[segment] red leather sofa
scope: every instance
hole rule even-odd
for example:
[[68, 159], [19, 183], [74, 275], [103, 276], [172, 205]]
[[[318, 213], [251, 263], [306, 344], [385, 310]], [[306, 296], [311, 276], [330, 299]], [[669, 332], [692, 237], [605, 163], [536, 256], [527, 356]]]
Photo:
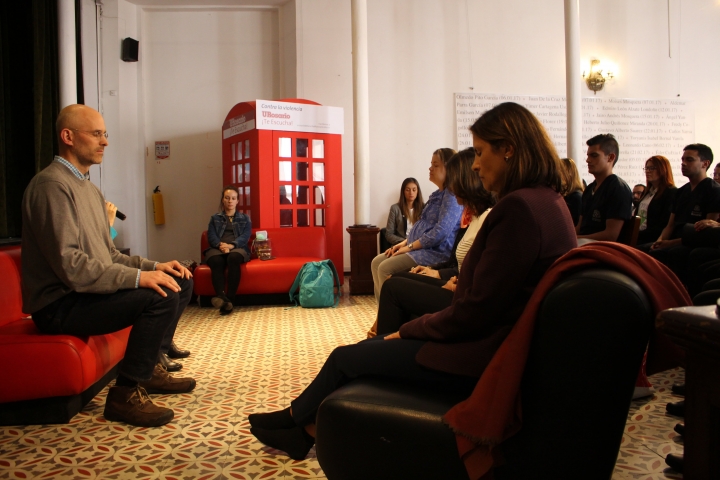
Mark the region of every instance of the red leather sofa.
[[[265, 261], [253, 258], [248, 262], [241, 265], [241, 278], [235, 301], [235, 305], [285, 303], [289, 303], [289, 291], [301, 267], [308, 262], [327, 259], [325, 230], [321, 228], [309, 227], [307, 228], [284, 228], [254, 229], [248, 244], [250, 246], [257, 230], [266, 230], [271, 241], [273, 259]], [[194, 292], [199, 298], [200, 305], [208, 307], [210, 299], [216, 295], [212, 284], [210, 267], [201, 263], [194, 271]], [[201, 253], [208, 248], [207, 231], [201, 234]]]
[[20, 246], [0, 247], [0, 425], [11, 425], [67, 423], [106, 385], [116, 376], [118, 365], [124, 355], [130, 328], [107, 335], [80, 337], [65, 335], [45, 335], [39, 332], [31, 318], [22, 312]]

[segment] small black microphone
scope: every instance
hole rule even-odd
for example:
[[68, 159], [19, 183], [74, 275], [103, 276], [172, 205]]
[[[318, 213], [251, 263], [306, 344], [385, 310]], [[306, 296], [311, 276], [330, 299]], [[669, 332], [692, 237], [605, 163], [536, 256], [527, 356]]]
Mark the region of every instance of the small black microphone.
[[127, 218], [125, 214], [124, 214], [118, 210], [116, 212], [116, 218], [122, 221], [123, 221]]

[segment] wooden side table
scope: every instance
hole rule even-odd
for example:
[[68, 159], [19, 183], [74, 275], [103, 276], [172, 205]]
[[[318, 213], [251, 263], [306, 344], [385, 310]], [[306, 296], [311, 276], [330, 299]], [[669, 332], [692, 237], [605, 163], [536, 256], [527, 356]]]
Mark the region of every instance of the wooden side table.
[[686, 480], [707, 480], [720, 478], [720, 319], [717, 306], [699, 306], [670, 309], [662, 312], [657, 316], [656, 326], [662, 330], [677, 343], [686, 349], [684, 464], [683, 475]]
[[377, 235], [380, 229], [375, 226], [364, 226], [360, 227], [350, 226], [345, 229], [350, 235], [351, 267], [351, 275], [349, 285], [351, 295], [365, 295], [374, 294], [374, 284], [371, 271], [371, 261], [378, 255], [377, 239]]

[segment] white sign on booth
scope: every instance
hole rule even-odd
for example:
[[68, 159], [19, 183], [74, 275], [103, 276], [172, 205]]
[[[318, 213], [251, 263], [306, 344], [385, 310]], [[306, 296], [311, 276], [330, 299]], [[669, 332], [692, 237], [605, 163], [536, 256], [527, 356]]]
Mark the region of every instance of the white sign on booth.
[[262, 130], [272, 130], [334, 134], [344, 134], [344, 119], [343, 108], [306, 104], [260, 100], [256, 100], [256, 128]]

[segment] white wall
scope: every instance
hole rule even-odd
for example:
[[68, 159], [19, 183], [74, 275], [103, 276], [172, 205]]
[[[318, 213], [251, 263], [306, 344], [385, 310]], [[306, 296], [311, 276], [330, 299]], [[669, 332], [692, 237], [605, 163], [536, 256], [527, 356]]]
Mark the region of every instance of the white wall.
[[[432, 150], [446, 146], [455, 147], [453, 92], [565, 95], [564, 50], [564, 22], [562, 2], [554, 0], [488, 2], [480, 0], [468, 0], [468, 17], [464, 1], [406, 0], [369, 0], [371, 155], [373, 185], [371, 195], [372, 221], [384, 226], [390, 204], [396, 202], [401, 181], [408, 176], [418, 177], [426, 198], [435, 188], [426, 178]], [[677, 96], [695, 101], [696, 141], [708, 144], [720, 154], [720, 91], [716, 82], [720, 69], [720, 3], [712, 0], [670, 0], [670, 37], [669, 41], [667, 3], [654, 0], [582, 0], [580, 4], [582, 57], [586, 60], [596, 57], [618, 64], [618, 74], [599, 95], [622, 98], [673, 98]], [[583, 85], [583, 96], [593, 96], [592, 92]], [[670, 159], [677, 163], [681, 151]], [[670, 42], [672, 58], [667, 54]]]
[[[274, 9], [245, 9], [231, 7], [227, 8], [190, 9], [184, 8], [144, 8], [142, 15], [142, 53], [145, 136], [149, 154], [145, 162], [149, 257], [158, 260], [200, 258], [199, 245], [200, 233], [207, 228], [209, 217], [217, 210], [222, 188], [221, 159], [221, 127], [227, 113], [236, 103], [259, 98], [278, 98], [279, 92], [278, 12]], [[166, 225], [157, 226], [153, 222], [151, 190], [159, 184], [164, 197]], [[170, 141], [170, 159], [157, 161], [154, 156], [154, 141]]]
[[138, 39], [137, 7], [124, 0], [105, 0], [102, 7], [102, 18], [100, 31], [102, 56], [99, 101], [109, 135], [109, 145], [106, 149], [100, 173], [102, 190], [107, 200], [112, 201], [127, 217], [126, 221], [115, 221], [115, 227], [119, 234], [114, 243], [119, 247], [129, 247], [132, 254], [147, 256], [147, 240], [144, 192], [145, 178], [142, 137], [139, 114], [138, 63], [127, 63], [120, 60], [121, 40], [127, 37]]
[[[297, 32], [297, 97], [313, 100], [323, 105], [340, 107], [344, 108], [345, 124], [342, 149], [343, 161], [343, 226], [354, 225], [354, 162], [352, 55], [351, 21], [350, 0], [296, 0]], [[349, 235], [344, 233], [344, 271], [350, 271]]]

